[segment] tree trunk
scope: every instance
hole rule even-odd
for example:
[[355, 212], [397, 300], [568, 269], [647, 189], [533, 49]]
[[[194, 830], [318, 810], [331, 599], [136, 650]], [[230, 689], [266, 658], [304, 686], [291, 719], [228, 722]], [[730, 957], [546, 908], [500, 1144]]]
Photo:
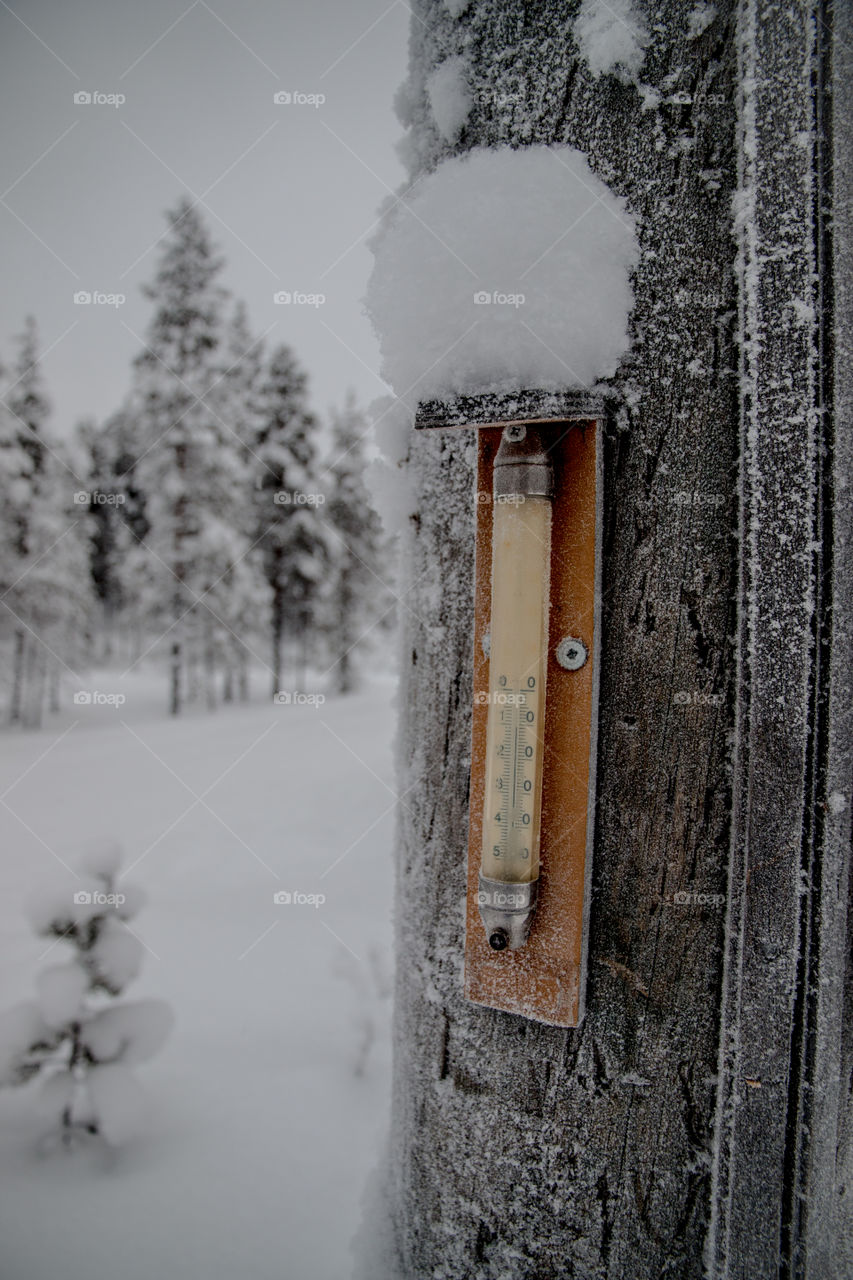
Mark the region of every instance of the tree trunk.
[[211, 621], [209, 615], [205, 622], [203, 638], [203, 661], [205, 700], [207, 709], [212, 712], [217, 706], [215, 676], [216, 678], [215, 644]]
[[45, 655], [39, 642], [33, 638], [27, 641], [24, 667], [22, 724], [24, 728], [33, 729], [40, 728], [42, 720], [45, 682]]
[[229, 647], [226, 653], [223, 675], [223, 681], [222, 700], [225, 705], [234, 702], [234, 678], [236, 661], [232, 649]]
[[272, 677], [272, 696], [275, 697], [281, 690], [283, 633], [284, 629], [284, 611], [285, 607], [284, 594], [281, 588], [276, 585], [273, 589], [273, 596], [271, 614], [271, 655]]
[[50, 713], [57, 714], [61, 709], [60, 692], [61, 676], [58, 661], [52, 660], [49, 665], [48, 682], [48, 705]]
[[249, 677], [248, 652], [241, 643], [239, 651], [239, 664], [238, 681], [239, 697], [241, 702], [245, 703], [249, 701]]
[[24, 688], [24, 677], [26, 642], [26, 632], [19, 627], [14, 634], [14, 645], [12, 675], [12, 683], [9, 716], [9, 721], [13, 724], [21, 722], [22, 715]]
[[181, 684], [182, 670], [182, 645], [178, 639], [172, 642], [171, 650], [170, 673], [170, 714], [174, 716], [179, 715], [182, 704], [182, 688]]
[[339, 656], [336, 668], [336, 691], [340, 694], [345, 695], [353, 691], [354, 685], [352, 654], [354, 625], [353, 624], [353, 594], [351, 582], [351, 572], [348, 559], [340, 578], [339, 589], [337, 627], [336, 626]]
[[105, 602], [101, 609], [102, 627], [101, 635], [102, 643], [101, 661], [105, 666], [112, 662], [115, 652], [116, 609], [113, 603]]
[[[453, 15], [435, 0], [415, 0], [411, 39], [416, 155], [426, 169], [450, 152], [429, 121], [424, 79], [448, 55], [466, 54], [474, 103], [459, 151], [478, 145], [574, 145], [637, 216], [642, 253], [635, 280], [634, 345], [614, 384], [614, 409], [606, 426], [601, 682], [587, 1016], [578, 1030], [562, 1031], [465, 1003], [461, 980], [470, 757], [474, 482], [470, 431], [413, 433], [408, 464], [421, 500], [403, 553], [404, 633], [397, 894], [397, 972], [392, 1147], [387, 1187], [396, 1266], [403, 1277], [492, 1280], [815, 1277], [850, 1277], [849, 1177], [835, 1152], [850, 1148], [851, 1033], [842, 1036], [850, 823], [850, 348], [849, 224], [850, 134], [835, 57], [850, 65], [850, 15], [808, 3], [786, 7], [722, 0], [704, 32], [688, 38], [692, 0], [645, 6], [652, 29], [642, 76], [661, 96], [644, 111], [636, 87], [589, 74], [571, 39], [572, 0], [496, 0]], [[724, 896], [724, 908], [676, 904], [680, 889]]]
[[186, 702], [193, 705], [200, 699], [203, 681], [203, 677], [200, 673], [203, 665], [203, 646], [199, 645], [198, 635], [194, 635], [186, 646], [185, 666], [186, 670]]

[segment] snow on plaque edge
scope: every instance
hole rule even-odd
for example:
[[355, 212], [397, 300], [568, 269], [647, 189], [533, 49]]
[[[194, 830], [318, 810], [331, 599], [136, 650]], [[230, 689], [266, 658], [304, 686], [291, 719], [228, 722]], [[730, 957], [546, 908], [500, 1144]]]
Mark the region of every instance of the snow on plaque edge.
[[634, 300], [628, 275], [639, 257], [633, 220], [623, 199], [613, 194], [580, 152], [568, 147], [537, 146], [526, 148], [479, 148], [444, 161], [389, 207], [370, 245], [376, 257], [364, 305], [381, 342], [382, 375], [398, 395], [410, 401], [533, 388], [552, 390], [587, 387], [613, 374], [628, 347], [628, 317]]

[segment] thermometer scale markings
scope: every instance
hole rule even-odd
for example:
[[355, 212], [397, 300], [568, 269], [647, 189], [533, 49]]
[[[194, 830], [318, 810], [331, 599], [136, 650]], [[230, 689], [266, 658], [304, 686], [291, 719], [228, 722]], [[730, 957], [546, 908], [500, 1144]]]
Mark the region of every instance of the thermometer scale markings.
[[[502, 771], [495, 777], [495, 787], [500, 795], [500, 807], [493, 819], [499, 833], [493, 848], [495, 857], [507, 857], [511, 831], [529, 831], [533, 801], [533, 782], [526, 774], [533, 763], [534, 748], [528, 741], [528, 728], [536, 738], [536, 708], [528, 701], [535, 688], [535, 679], [531, 678], [528, 689], [509, 689], [505, 677], [500, 677], [500, 688], [492, 693], [493, 699], [505, 702], [500, 711], [503, 728], [503, 741], [497, 744], [496, 753], [501, 759]], [[519, 851], [522, 858], [529, 859], [529, 848], [523, 846]]]

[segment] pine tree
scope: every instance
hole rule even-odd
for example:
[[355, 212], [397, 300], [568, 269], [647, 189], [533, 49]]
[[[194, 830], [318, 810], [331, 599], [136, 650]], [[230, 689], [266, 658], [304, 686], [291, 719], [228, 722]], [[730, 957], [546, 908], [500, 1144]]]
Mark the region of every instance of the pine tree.
[[35, 477], [41, 473], [45, 465], [46, 447], [44, 434], [51, 407], [43, 387], [39, 362], [38, 330], [34, 316], [26, 317], [24, 329], [18, 340], [19, 352], [15, 367], [15, 382], [7, 395], [7, 403], [17, 422], [18, 438], [21, 446], [30, 458], [30, 473]]
[[36, 1000], [20, 1004], [0, 1017], [0, 1086], [21, 1085], [39, 1075], [43, 1107], [56, 1115], [56, 1127], [42, 1138], [42, 1149], [69, 1148], [95, 1139], [115, 1147], [138, 1129], [143, 1100], [131, 1067], [156, 1053], [172, 1028], [172, 1012], [165, 1002], [151, 999], [106, 1005], [102, 997], [117, 997], [138, 974], [143, 956], [143, 945], [125, 925], [146, 902], [142, 891], [119, 881], [121, 847], [112, 843], [93, 847], [83, 862], [74, 892], [53, 890], [33, 896], [28, 913], [37, 935], [69, 943], [75, 952], [70, 962], [51, 966], [38, 976]]
[[49, 437], [47, 422], [51, 407], [41, 380], [36, 323], [29, 317], [20, 340], [15, 380], [6, 395], [2, 426], [2, 474], [4, 522], [10, 535], [10, 572], [2, 598], [7, 615], [13, 620], [13, 658], [9, 720], [31, 728], [40, 725], [48, 691], [52, 708], [57, 710], [59, 667], [71, 670], [89, 622], [85, 542], [81, 525], [81, 507], [74, 499], [76, 480], [64, 448]]
[[12, 548], [15, 554], [14, 571], [4, 592], [4, 605], [15, 620], [9, 721], [13, 723], [20, 722], [24, 715], [26, 671], [31, 662], [33, 642], [28, 623], [15, 609], [15, 603], [22, 604], [20, 591], [16, 594], [15, 589], [26, 573], [32, 547], [32, 529], [36, 487], [44, 464], [45, 448], [42, 433], [51, 408], [42, 387], [38, 363], [38, 337], [34, 317], [27, 316], [24, 330], [18, 340], [19, 352], [13, 368], [13, 381], [5, 397], [8, 433], [4, 446], [4, 480], [9, 486], [5, 493], [7, 516], [13, 536]]
[[[22, 443], [18, 420], [3, 401], [0, 405], [0, 530], [3, 554], [0, 564], [0, 601], [3, 605], [2, 632], [5, 644], [11, 645], [9, 719], [13, 722], [19, 721], [21, 713], [24, 651], [26, 640], [26, 630], [9, 597], [24, 571], [27, 554], [32, 488], [32, 459]], [[4, 369], [0, 374], [5, 379], [6, 373]]]
[[255, 448], [255, 493], [257, 532], [263, 552], [264, 571], [271, 594], [270, 621], [270, 658], [273, 696], [280, 691], [285, 637], [295, 640], [303, 657], [330, 551], [327, 531], [319, 514], [321, 499], [316, 477], [316, 420], [307, 407], [307, 377], [289, 347], [281, 346], [272, 353], [261, 388], [260, 397], [261, 420]]
[[222, 695], [224, 701], [232, 701], [236, 694], [244, 701], [248, 696], [248, 670], [254, 642], [265, 634], [268, 624], [269, 591], [265, 580], [253, 492], [253, 482], [258, 466], [255, 450], [261, 421], [260, 386], [263, 373], [263, 344], [251, 332], [244, 304], [238, 301], [227, 324], [220, 362], [219, 379], [210, 397], [220, 420], [231, 432], [238, 469], [235, 474], [228, 514], [229, 525], [239, 532], [244, 550], [212, 590], [209, 599], [216, 615], [225, 624], [220, 636], [223, 677]]
[[82, 470], [90, 501], [86, 508], [88, 531], [89, 567], [92, 587], [99, 612], [104, 642], [103, 657], [106, 661], [112, 657], [116, 626], [126, 602], [122, 579], [123, 564], [130, 546], [130, 534], [125, 522], [124, 510], [128, 497], [116, 472], [116, 462], [109, 425], [100, 430], [93, 422], [87, 421], [77, 425], [76, 434], [77, 449], [82, 458]]
[[154, 282], [145, 292], [157, 304], [144, 351], [137, 358], [133, 413], [141, 429], [143, 448], [135, 468], [138, 481], [146, 494], [149, 534], [134, 556], [137, 589], [150, 597], [151, 612], [162, 627], [170, 648], [170, 712], [178, 715], [184, 700], [187, 665], [201, 656], [207, 670], [215, 661], [216, 638], [223, 625], [206, 596], [246, 551], [245, 541], [228, 517], [241, 479], [241, 448], [235, 434], [220, 417], [213, 394], [222, 378], [223, 310], [227, 294], [217, 281], [223, 265], [194, 206], [186, 199], [169, 215], [169, 229]]
[[379, 574], [381, 537], [380, 524], [364, 483], [366, 422], [350, 394], [341, 410], [332, 417], [332, 457], [327, 470], [330, 480], [328, 520], [335, 539], [335, 565], [332, 594], [332, 625], [335, 683], [338, 693], [348, 693], [356, 686], [353, 656], [364, 636], [382, 613], [382, 603], [388, 591]]
[[136, 661], [144, 650], [143, 632], [150, 623], [150, 612], [155, 591], [151, 564], [143, 563], [135, 551], [147, 538], [151, 526], [146, 513], [147, 502], [137, 474], [137, 463], [145, 448], [140, 439], [142, 429], [134, 414], [133, 404], [129, 402], [104, 423], [91, 449], [99, 454], [99, 460], [93, 463], [95, 480], [122, 501], [108, 504], [106, 514], [93, 513], [104, 525], [99, 534], [105, 545], [93, 548], [93, 553], [101, 556], [101, 564], [92, 566], [96, 592], [102, 602], [107, 629], [107, 648], [111, 649], [110, 631], [114, 629], [127, 645], [130, 662]]

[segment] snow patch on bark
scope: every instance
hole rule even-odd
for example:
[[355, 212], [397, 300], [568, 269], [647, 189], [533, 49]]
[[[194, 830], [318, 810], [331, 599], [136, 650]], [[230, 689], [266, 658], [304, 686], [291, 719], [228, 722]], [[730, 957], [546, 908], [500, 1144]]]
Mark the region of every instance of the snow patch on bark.
[[441, 135], [450, 144], [456, 143], [467, 121], [472, 105], [472, 97], [468, 78], [467, 63], [463, 57], [455, 55], [442, 62], [430, 76], [425, 84], [433, 117]]
[[583, 0], [574, 24], [574, 35], [583, 58], [594, 76], [610, 73], [616, 74], [622, 80], [636, 82], [644, 59], [648, 33], [642, 16], [638, 14], [630, 0], [610, 0], [606, 5], [599, 0]]
[[717, 7], [711, 3], [698, 3], [688, 16], [688, 39], [696, 39], [705, 31], [717, 15]]

